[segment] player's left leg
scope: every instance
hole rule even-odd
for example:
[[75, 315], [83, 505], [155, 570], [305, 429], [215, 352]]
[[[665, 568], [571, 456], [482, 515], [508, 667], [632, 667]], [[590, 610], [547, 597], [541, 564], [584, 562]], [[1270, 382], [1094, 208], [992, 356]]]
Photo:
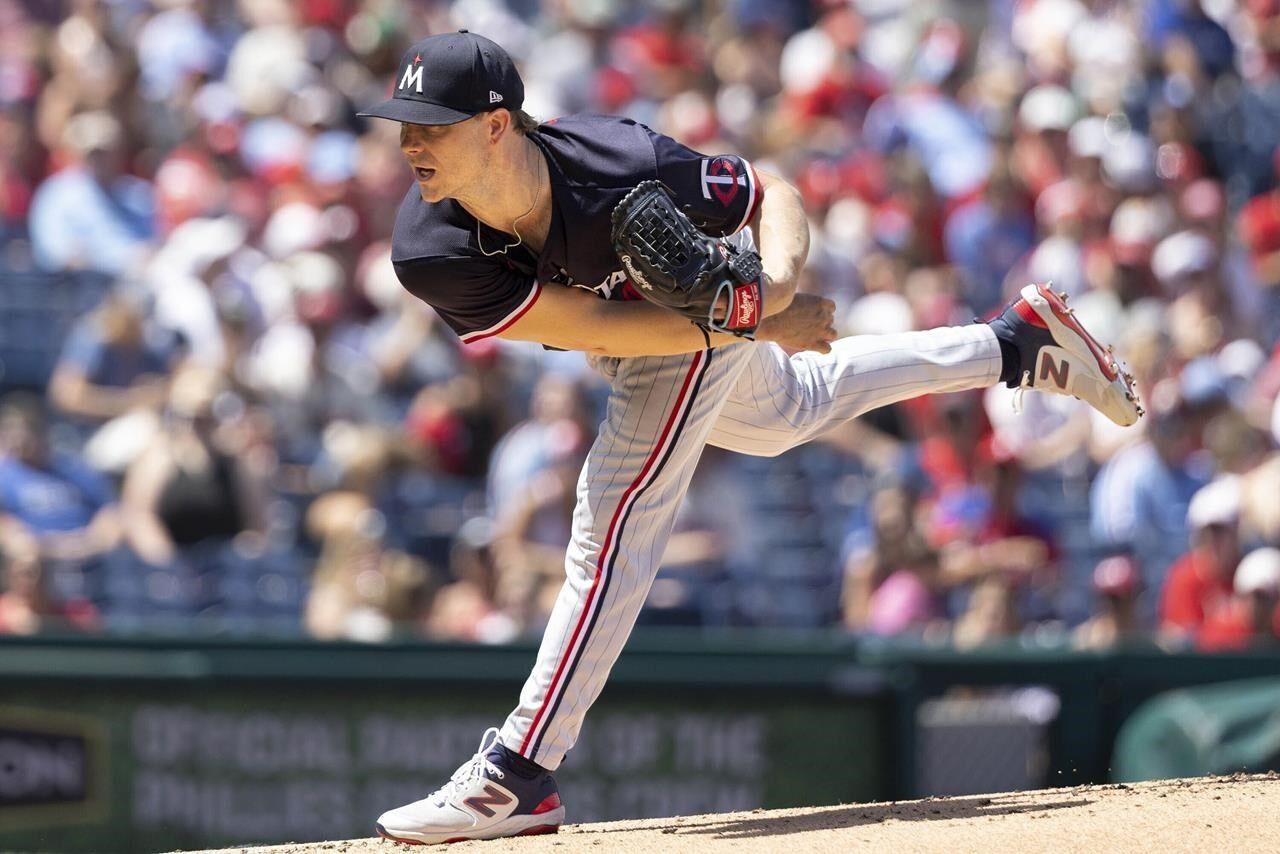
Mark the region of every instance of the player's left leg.
[[982, 388], [996, 383], [1078, 397], [1120, 425], [1134, 424], [1143, 413], [1130, 379], [1109, 352], [1077, 321], [1063, 299], [1043, 285], [1029, 285], [990, 323], [888, 335], [862, 335], [837, 340], [828, 354], [805, 352], [790, 356], [776, 346], [757, 346], [738, 380], [708, 439], [711, 445], [752, 455], [773, 456], [815, 437], [831, 427], [877, 407], [926, 394]]
[[925, 394], [959, 391], [993, 385], [1000, 377], [1003, 357], [994, 333], [984, 324], [896, 334], [854, 336], [836, 340], [828, 354], [804, 352], [789, 356], [777, 345], [755, 345], [746, 369], [742, 371], [707, 440], [711, 445], [757, 456], [773, 456], [812, 439], [834, 426], [875, 408]]

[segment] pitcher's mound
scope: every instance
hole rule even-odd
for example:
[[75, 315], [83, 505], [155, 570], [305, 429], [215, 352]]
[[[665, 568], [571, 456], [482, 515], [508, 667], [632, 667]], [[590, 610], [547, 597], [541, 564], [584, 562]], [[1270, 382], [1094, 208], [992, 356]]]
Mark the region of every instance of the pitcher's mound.
[[[479, 852], [486, 854], [578, 854], [737, 851], [780, 852], [979, 852], [985, 854], [1036, 852], [1260, 852], [1280, 852], [1280, 775], [1273, 774], [1080, 787], [1020, 793], [928, 799], [917, 801], [792, 809], [566, 826], [556, 835], [459, 843], [438, 850], [452, 854]], [[400, 845], [377, 839], [231, 849], [203, 854], [303, 854], [307, 852], [340, 852], [346, 854], [409, 854], [430, 849]]]

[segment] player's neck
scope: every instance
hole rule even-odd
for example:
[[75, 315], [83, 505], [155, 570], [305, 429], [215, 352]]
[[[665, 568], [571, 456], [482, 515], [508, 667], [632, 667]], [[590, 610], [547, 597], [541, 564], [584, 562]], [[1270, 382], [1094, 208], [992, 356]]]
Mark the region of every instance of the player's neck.
[[540, 149], [526, 137], [516, 137], [510, 154], [497, 160], [486, 174], [484, 184], [475, 191], [456, 199], [467, 211], [487, 226], [508, 234], [519, 234], [522, 243], [540, 253], [549, 228], [552, 203], [548, 167]]

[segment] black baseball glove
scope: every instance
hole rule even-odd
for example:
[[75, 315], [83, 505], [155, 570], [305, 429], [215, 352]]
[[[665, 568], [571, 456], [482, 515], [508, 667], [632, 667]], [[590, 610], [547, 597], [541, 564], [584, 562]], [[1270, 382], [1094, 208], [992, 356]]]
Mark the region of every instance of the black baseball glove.
[[704, 235], [679, 208], [660, 182], [652, 179], [636, 186], [613, 208], [611, 242], [628, 276], [647, 300], [682, 314], [703, 329], [751, 338], [763, 316], [761, 257], [754, 251], [740, 251], [726, 242]]

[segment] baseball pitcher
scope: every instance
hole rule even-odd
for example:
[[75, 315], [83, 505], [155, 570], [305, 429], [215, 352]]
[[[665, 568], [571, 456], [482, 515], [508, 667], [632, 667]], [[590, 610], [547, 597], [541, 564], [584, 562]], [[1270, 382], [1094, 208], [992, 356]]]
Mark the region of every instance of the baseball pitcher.
[[1143, 414], [1129, 378], [1048, 287], [1029, 284], [995, 321], [960, 327], [835, 339], [831, 301], [794, 292], [810, 241], [798, 191], [735, 155], [702, 154], [627, 118], [582, 115], [539, 124], [522, 111], [523, 83], [501, 46], [464, 30], [425, 38], [406, 53], [397, 70], [393, 97], [361, 114], [400, 122], [400, 146], [417, 180], [399, 208], [393, 239], [393, 262], [402, 285], [431, 306], [465, 343], [493, 336], [583, 352], [612, 385], [606, 416], [579, 477], [564, 583], [519, 702], [501, 727], [485, 732], [478, 751], [439, 791], [381, 815], [375, 829], [387, 839], [418, 844], [555, 832], [565, 818], [553, 773], [570, 750], [642, 608], [699, 455], [707, 443], [746, 454], [774, 456], [866, 411], [919, 395], [1005, 384], [1077, 396], [1124, 426]]

